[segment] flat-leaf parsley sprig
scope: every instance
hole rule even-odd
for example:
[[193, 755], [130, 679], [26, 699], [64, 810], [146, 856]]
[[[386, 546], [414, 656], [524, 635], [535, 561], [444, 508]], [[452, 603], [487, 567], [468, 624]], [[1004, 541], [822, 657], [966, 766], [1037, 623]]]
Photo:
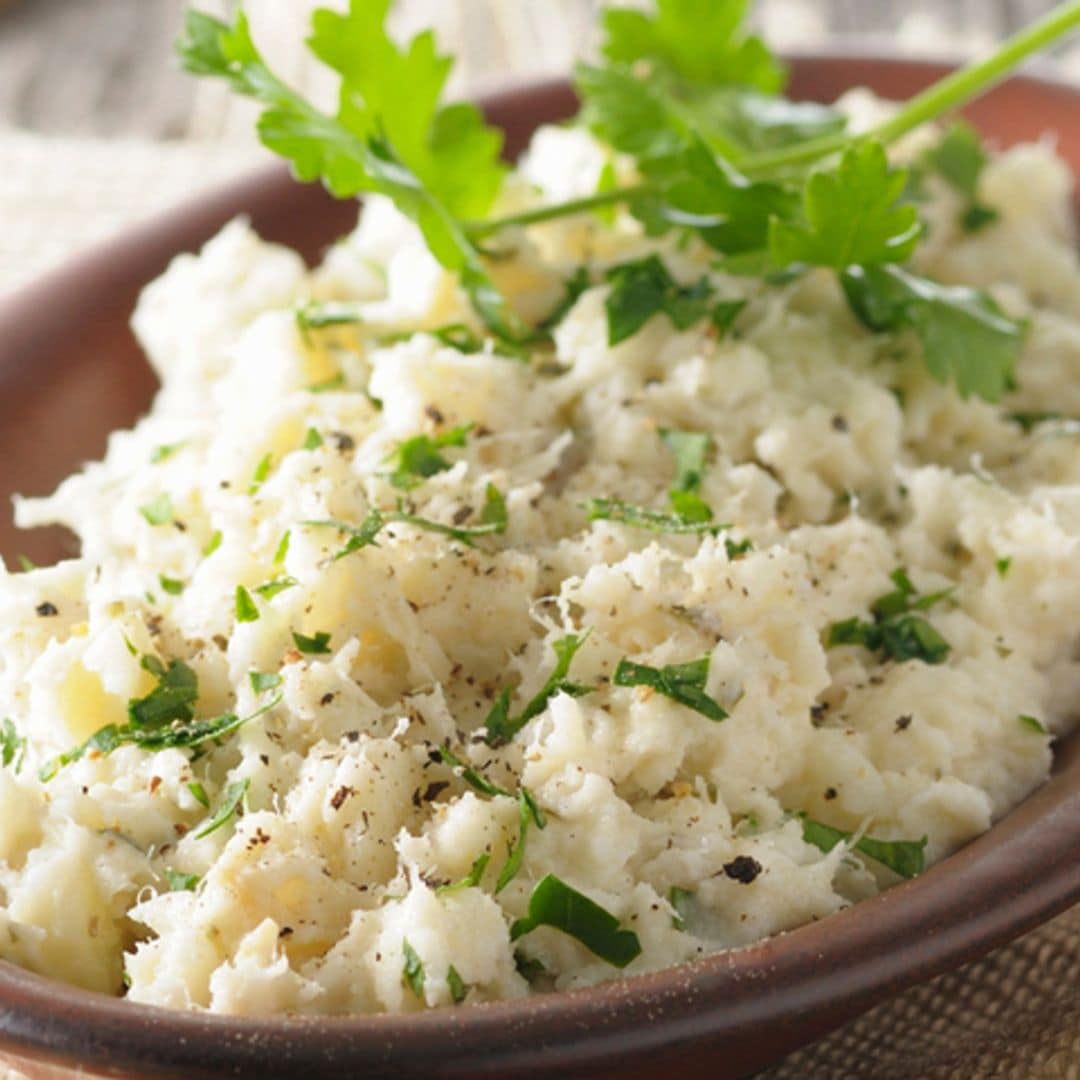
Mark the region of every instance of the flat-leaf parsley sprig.
[[[640, 179], [630, 184], [604, 183], [594, 195], [490, 218], [506, 170], [499, 158], [501, 139], [473, 106], [439, 104], [452, 61], [438, 54], [430, 31], [399, 48], [384, 29], [390, 0], [350, 0], [346, 14], [316, 10], [309, 45], [314, 54], [341, 77], [340, 105], [333, 116], [316, 109], [273, 73], [255, 46], [242, 9], [230, 23], [190, 10], [178, 51], [188, 72], [219, 78], [264, 106], [258, 130], [265, 145], [289, 160], [300, 180], [321, 180], [338, 198], [380, 192], [419, 227], [434, 257], [458, 278], [481, 320], [495, 338], [519, 346], [545, 339], [544, 330], [526, 325], [488, 275], [483, 240], [509, 226], [525, 226], [605, 207], [627, 205], [652, 236], [674, 229], [697, 236], [722, 257], [722, 268], [766, 277], [818, 265], [838, 272], [854, 312], [875, 332], [914, 329], [932, 377], [954, 384], [959, 393], [996, 400], [1011, 386], [1024, 330], [982, 293], [945, 288], [904, 268], [921, 234], [914, 209], [903, 204], [907, 173], [887, 166], [884, 147], [917, 127], [951, 113], [1005, 78], [1020, 62], [1080, 27], [1080, 0], [1062, 3], [983, 59], [940, 79], [866, 134], [851, 135], [838, 112], [780, 97], [786, 79], [783, 66], [745, 26], [749, 0], [656, 0], [655, 15], [615, 8], [604, 15], [603, 63], [579, 66], [576, 76], [584, 123], [610, 146], [633, 159]], [[653, 289], [653, 308], [687, 324], [705, 313], [705, 290]], [[618, 335], [633, 332], [634, 318], [619, 319]]]

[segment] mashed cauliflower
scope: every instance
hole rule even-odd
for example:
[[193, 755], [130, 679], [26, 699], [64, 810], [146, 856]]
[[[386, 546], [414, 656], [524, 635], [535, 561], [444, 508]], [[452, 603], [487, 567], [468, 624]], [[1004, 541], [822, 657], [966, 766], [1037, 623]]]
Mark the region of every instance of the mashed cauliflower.
[[[0, 679], [6, 768], [0, 769], [0, 957], [55, 978], [143, 1003], [237, 1014], [403, 1012], [586, 985], [620, 973], [583, 935], [527, 919], [536, 886], [551, 874], [638, 943], [624, 973], [661, 968], [819, 920], [900, 880], [858, 842], [867, 836], [938, 861], [986, 829], [1048, 777], [1052, 735], [1066, 732], [1080, 696], [1080, 463], [1077, 422], [1040, 415], [1080, 416], [1080, 290], [1067, 169], [1047, 144], [1012, 149], [985, 168], [979, 194], [1001, 217], [970, 236], [957, 227], [958, 195], [933, 184], [918, 269], [941, 280], [981, 286], [1029, 326], [1016, 388], [1001, 405], [960, 397], [928, 376], [911, 341], [874, 335], [859, 325], [827, 271], [775, 286], [716, 272], [700, 250], [644, 238], [633, 220], [580, 216], [501, 236], [491, 273], [526, 318], [544, 318], [582, 261], [596, 272], [561, 322], [543, 364], [455, 347], [476, 317], [411, 225], [378, 197], [316, 271], [235, 221], [197, 256], [183, 255], [142, 295], [133, 323], [163, 386], [151, 412], [49, 498], [19, 502], [20, 524], [65, 523], [83, 540], [79, 559], [0, 578]], [[746, 301], [727, 333], [703, 323], [681, 332], [662, 314], [618, 346], [607, 345], [604, 268], [654, 253], [686, 284], [707, 272], [720, 298]], [[683, 535], [588, 518], [584, 506], [598, 497], [663, 512], [678, 475], [671, 431], [711, 436], [696, 492], [726, 528]], [[505, 198], [517, 206], [592, 192], [607, 157], [580, 129], [543, 128]], [[831, 627], [870, 615], [904, 570], [914, 597], [946, 592], [921, 615], [948, 649], [941, 663], [833, 641]], [[188, 746], [86, 739], [159, 707], [224, 734]], [[700, 707], [615, 672], [628, 664], [654, 673], [696, 663]], [[485, 741], [485, 722], [501, 708], [511, 736]], [[830, 845], [808, 839], [813, 821], [842, 832]]]

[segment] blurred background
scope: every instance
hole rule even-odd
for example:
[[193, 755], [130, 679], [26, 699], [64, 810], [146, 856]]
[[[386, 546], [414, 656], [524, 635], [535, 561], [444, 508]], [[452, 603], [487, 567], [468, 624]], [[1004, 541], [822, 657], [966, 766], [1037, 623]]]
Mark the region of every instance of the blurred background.
[[[177, 72], [171, 48], [181, 22], [186, 0], [0, 0], [0, 124], [44, 132], [106, 136], [129, 135], [168, 139], [250, 134], [246, 121], [232, 130], [232, 109], [224, 95], [218, 96]], [[825, 44], [870, 46], [876, 40], [914, 54], [970, 53], [1054, 6], [1049, 0], [759, 0], [755, 17], [774, 49], [808, 50]], [[447, 48], [458, 53], [457, 90], [480, 88], [508, 77], [525, 78], [564, 71], [593, 44], [599, 0], [397, 0], [393, 18], [403, 32], [432, 24]], [[266, 50], [301, 84], [311, 79], [298, 46], [311, 8], [335, 5], [332, 0], [248, 0], [246, 6]], [[199, 0], [199, 7], [222, 12], [233, 6], [228, 0]]]
[[[254, 141], [251, 104], [231, 98], [222, 85], [189, 78], [178, 71], [172, 51], [187, 0], [0, 0], [0, 294], [13, 288], [81, 246], [263, 159]], [[754, 20], [776, 50], [863, 49], [960, 58], [978, 51], [1054, 6], [1050, 0], [758, 0]], [[444, 47], [459, 56], [450, 90], [459, 95], [568, 71], [574, 59], [595, 48], [599, 0], [397, 0], [391, 22], [404, 34], [432, 25]], [[310, 62], [302, 43], [311, 8], [343, 5], [346, 0], [246, 0], [258, 42], [284, 76], [319, 100], [331, 101], [335, 90], [326, 72]], [[1061, 72], [1080, 75], [1080, 43], [1057, 57]], [[235, 5], [233, 0], [198, 0], [199, 7], [223, 13]]]

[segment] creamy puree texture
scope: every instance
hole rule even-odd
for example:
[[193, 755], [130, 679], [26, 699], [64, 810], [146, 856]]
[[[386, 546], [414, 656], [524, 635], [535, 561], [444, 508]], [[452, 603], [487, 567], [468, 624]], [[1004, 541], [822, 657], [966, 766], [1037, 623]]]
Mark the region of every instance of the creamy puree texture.
[[[645, 239], [628, 215], [610, 226], [590, 214], [500, 236], [494, 278], [525, 316], [539, 320], [560, 302], [566, 277], [588, 260], [595, 280], [554, 331], [555, 349], [539, 369], [490, 351], [463, 353], [424, 331], [476, 318], [412, 227], [379, 197], [316, 271], [235, 221], [196, 256], [181, 256], [142, 296], [133, 323], [163, 386], [150, 414], [50, 498], [19, 502], [20, 524], [66, 523], [83, 539], [80, 558], [0, 579], [0, 711], [26, 741], [24, 766], [0, 769], [0, 957], [42, 973], [139, 1002], [233, 1013], [408, 1011], [592, 984], [619, 971], [561, 930], [544, 926], [510, 939], [537, 883], [551, 873], [604, 909], [641, 944], [626, 973], [660, 968], [819, 920], [900, 880], [891, 870], [840, 843], [827, 852], [805, 840], [801, 814], [855, 835], [925, 843], [928, 864], [980, 834], [1048, 776], [1051, 734], [1066, 731], [1080, 695], [1080, 459], [1075, 421], [1018, 424], [1012, 413], [1080, 415], [1080, 298], [1068, 172], [1048, 143], [1010, 149], [984, 169], [979, 196], [1001, 219], [969, 236], [956, 225], [960, 197], [932, 179], [919, 271], [988, 289], [1009, 314], [1030, 320], [1016, 388], [1000, 405], [960, 397], [908, 358], [915, 340], [876, 336], [857, 323], [831, 274], [818, 270], [778, 287], [716, 272], [701, 249]], [[143, 656], [184, 663], [197, 677], [196, 718], [254, 717], [221, 740], [190, 749], [89, 751], [42, 782], [37, 772], [155, 690]], [[748, 301], [726, 335], [705, 322], [680, 333], [663, 314], [617, 347], [607, 345], [603, 269], [655, 251], [684, 284], [709, 273], [719, 297]], [[953, 589], [924, 615], [951, 649], [942, 663], [896, 662], [857, 645], [825, 648], [830, 625], [868, 613], [902, 566], [920, 595]], [[599, 496], [664, 511], [677, 467], [661, 431], [710, 432], [713, 445], [698, 491], [726, 532], [674, 536], [588, 518], [582, 504]], [[544, 128], [503, 198], [511, 207], [593, 192], [607, 155], [580, 130]], [[708, 657], [707, 696], [730, 715], [721, 722], [649, 688], [611, 685], [620, 660], [661, 668]], [[556, 643], [586, 634], [568, 673], [579, 694], [554, 693], [506, 746], [482, 742], [484, 719], [505, 687], [517, 717], [553, 672]], [[390, 521], [371, 544], [335, 560], [349, 536], [324, 520], [361, 525], [372, 506], [463, 529], [478, 525], [492, 487], [506, 500], [507, 530], [464, 541], [406, 521]], [[440, 454], [448, 466], [404, 489], [390, 481], [403, 442], [474, 425]], [[332, 300], [364, 322], [300, 328], [297, 308]], [[478, 790], [438, 756], [442, 745], [507, 795]], [[496, 896], [496, 884], [529, 816], [521, 868]], [[516, 795], [524, 784], [546, 824], [540, 829]]]

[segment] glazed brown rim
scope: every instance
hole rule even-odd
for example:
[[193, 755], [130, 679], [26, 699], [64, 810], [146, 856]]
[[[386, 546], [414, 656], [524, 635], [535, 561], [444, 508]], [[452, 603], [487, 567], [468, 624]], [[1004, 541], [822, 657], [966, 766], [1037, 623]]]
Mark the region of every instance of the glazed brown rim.
[[[0, 1049], [25, 1061], [99, 1070], [110, 1075], [211, 1076], [256, 1071], [265, 1076], [295, 1075], [302, 1070], [362, 1067], [368, 1076], [505, 1074], [527, 1068], [531, 1074], [622, 1063], [620, 1074], [666, 1062], [670, 1053], [685, 1044], [718, 1050], [728, 1073], [770, 1060], [905, 987], [974, 958], [1080, 900], [1080, 739], [1076, 734], [1060, 745], [1052, 779], [991, 830], [918, 878], [824, 920], [739, 951], [714, 954], [692, 964], [560, 994], [407, 1016], [238, 1018], [158, 1009], [84, 991], [0, 963]], [[8, 357], [32, 351], [42, 332], [21, 315], [81, 282], [80, 300], [51, 316], [71, 324], [102, 314], [102, 297], [121, 296], [159, 271], [169, 255], [200, 243], [238, 211], [272, 219], [292, 187], [277, 165], [243, 179], [83, 256], [0, 305], [0, 325], [11, 331], [2, 346]], [[838, 84], [877, 83], [882, 72], [904, 73], [913, 90], [945, 71], [944, 65], [839, 56], [794, 62], [795, 79], [823, 63]], [[573, 107], [569, 86], [561, 82], [519, 89], [484, 99], [494, 122], [516, 124], [519, 149], [523, 115], [551, 119]], [[1057, 83], [1028, 79], [1013, 84], [1044, 89], [1080, 105], [1080, 94]], [[0, 364], [0, 390], [11, 391], [33, 374]], [[755, 1037], [768, 1040], [767, 1047], [747, 1048]]]

